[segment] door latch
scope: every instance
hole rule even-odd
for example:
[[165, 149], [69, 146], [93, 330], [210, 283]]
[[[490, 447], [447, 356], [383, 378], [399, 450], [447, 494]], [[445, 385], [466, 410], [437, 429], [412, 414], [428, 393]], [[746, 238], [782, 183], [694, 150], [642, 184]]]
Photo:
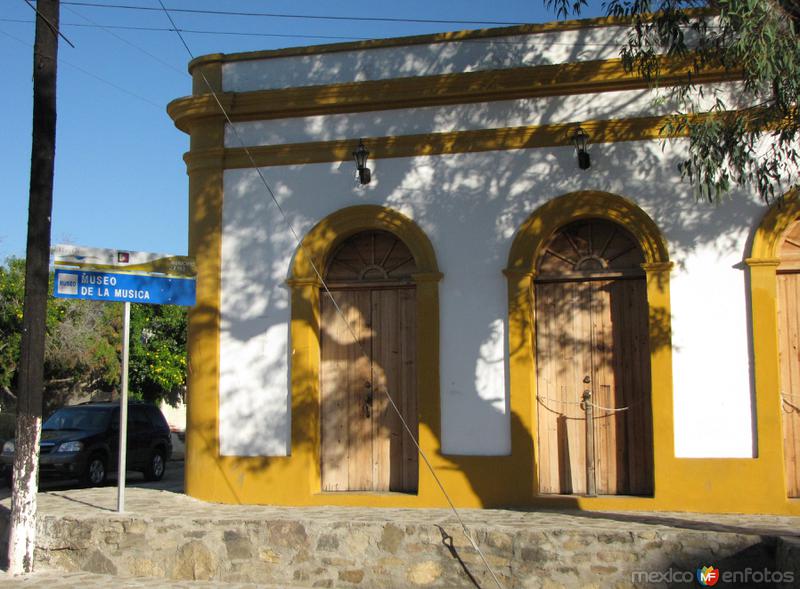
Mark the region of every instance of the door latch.
[[363, 414], [365, 418], [371, 418], [371, 412], [373, 401], [373, 395], [371, 391], [364, 398], [363, 410]]

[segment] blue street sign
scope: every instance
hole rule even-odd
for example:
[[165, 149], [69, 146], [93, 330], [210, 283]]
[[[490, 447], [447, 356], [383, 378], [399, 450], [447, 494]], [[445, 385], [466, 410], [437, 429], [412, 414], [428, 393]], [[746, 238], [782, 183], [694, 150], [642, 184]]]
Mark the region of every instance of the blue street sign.
[[55, 269], [54, 296], [60, 298], [88, 299], [92, 300], [188, 306], [195, 305], [195, 278], [146, 275], [80, 270]]

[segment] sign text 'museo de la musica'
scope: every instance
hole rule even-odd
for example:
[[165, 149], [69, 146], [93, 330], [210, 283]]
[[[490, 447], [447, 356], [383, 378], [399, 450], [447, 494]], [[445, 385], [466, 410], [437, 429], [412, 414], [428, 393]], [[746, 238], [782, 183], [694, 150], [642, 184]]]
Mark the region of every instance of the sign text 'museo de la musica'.
[[55, 273], [55, 296], [62, 298], [75, 298], [97, 300], [157, 304], [168, 304], [190, 306], [195, 303], [195, 281], [191, 278], [180, 278], [94, 271], [57, 269]]
[[58, 245], [53, 248], [55, 269], [54, 296], [61, 298], [74, 298], [106, 301], [190, 306], [195, 304], [195, 267], [193, 258], [182, 256], [83, 247], [67, 245]]

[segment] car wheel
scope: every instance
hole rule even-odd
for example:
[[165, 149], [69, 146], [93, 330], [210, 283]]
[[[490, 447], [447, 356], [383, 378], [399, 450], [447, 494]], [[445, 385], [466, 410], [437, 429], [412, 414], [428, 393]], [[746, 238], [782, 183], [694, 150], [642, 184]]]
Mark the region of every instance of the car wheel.
[[101, 486], [105, 481], [107, 472], [105, 459], [100, 455], [93, 455], [89, 460], [84, 477], [86, 483], [92, 486]]
[[166, 466], [166, 462], [163, 450], [157, 449], [151, 453], [147, 466], [144, 472], [145, 479], [149, 481], [157, 481], [162, 479], [164, 475]]

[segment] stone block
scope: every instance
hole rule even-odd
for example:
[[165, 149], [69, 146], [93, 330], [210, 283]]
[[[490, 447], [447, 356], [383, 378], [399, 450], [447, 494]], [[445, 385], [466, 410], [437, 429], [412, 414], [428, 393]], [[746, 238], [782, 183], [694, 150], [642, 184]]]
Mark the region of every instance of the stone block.
[[327, 552], [334, 552], [338, 550], [339, 546], [339, 540], [337, 536], [332, 534], [324, 534], [319, 537], [317, 544], [316, 551]]
[[429, 586], [436, 582], [442, 575], [442, 567], [438, 562], [430, 561], [426, 561], [413, 565], [408, 571], [406, 578], [411, 583], [418, 586]]
[[205, 544], [196, 540], [194, 540], [183, 545], [178, 549], [176, 562], [173, 570], [170, 576], [174, 579], [195, 580], [212, 580], [217, 572], [218, 564], [217, 558], [214, 554]]
[[353, 584], [357, 584], [361, 583], [364, 578], [365, 574], [363, 570], [357, 569], [352, 569], [350, 570], [345, 570], [339, 571], [338, 576], [339, 580], [348, 583]]
[[226, 550], [228, 558], [232, 560], [241, 559], [248, 559], [252, 558], [254, 550], [253, 544], [248, 537], [237, 531], [230, 530], [226, 530], [223, 536], [223, 540]]
[[389, 523], [384, 526], [381, 534], [381, 538], [377, 546], [382, 550], [392, 554], [396, 554], [406, 535], [404, 530], [393, 524]]
[[82, 570], [98, 574], [115, 575], [117, 574], [117, 568], [112, 561], [101, 552], [96, 549], [91, 551], [90, 552], [88, 558], [83, 562]]
[[268, 523], [269, 533], [269, 542], [271, 546], [293, 548], [306, 545], [308, 537], [305, 527], [300, 522], [292, 521], [279, 521]]

